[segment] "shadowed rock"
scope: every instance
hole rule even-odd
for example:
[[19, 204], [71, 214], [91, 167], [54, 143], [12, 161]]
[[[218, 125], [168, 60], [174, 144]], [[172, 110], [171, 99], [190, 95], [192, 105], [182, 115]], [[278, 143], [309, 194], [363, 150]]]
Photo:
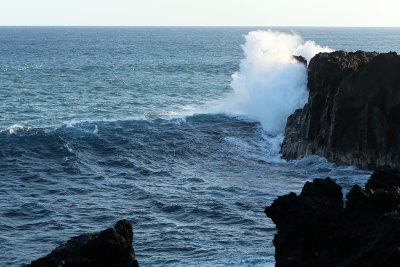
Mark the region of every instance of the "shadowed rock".
[[330, 53], [321, 53], [312, 58], [308, 67], [308, 79], [309, 97], [308, 102], [303, 109], [298, 109], [288, 118], [285, 131], [285, 137], [281, 150], [283, 159], [293, 159], [311, 154], [321, 155], [338, 164], [355, 165], [364, 169], [373, 169], [379, 166], [387, 165], [393, 167], [400, 167], [400, 56], [393, 52], [389, 53], [362, 52], [348, 53], [341, 51]]
[[294, 58], [299, 62], [305, 65], [306, 67], [307, 65], [307, 61], [303, 56], [299, 56], [293, 55], [293, 59]]
[[134, 251], [132, 247], [133, 232], [131, 224], [127, 220], [122, 220], [117, 222], [114, 228], [107, 229], [98, 233], [84, 234], [71, 238], [68, 242], [58, 247], [45, 257], [35, 260], [30, 264], [24, 266], [37, 267], [57, 267], [62, 266], [69, 267], [90, 267], [104, 267], [108, 266], [123, 267], [139, 267], [137, 260], [136, 262]]
[[360, 266], [400, 266], [400, 171], [384, 167], [376, 170], [369, 180], [365, 188], [355, 185], [347, 195], [346, 207], [343, 206], [341, 187], [330, 179], [316, 179], [312, 182], [307, 182], [299, 196], [293, 193], [280, 197], [270, 206], [266, 208], [265, 212], [277, 226], [278, 232], [273, 240], [276, 250], [276, 267], [319, 266], [339, 266], [343, 267]]

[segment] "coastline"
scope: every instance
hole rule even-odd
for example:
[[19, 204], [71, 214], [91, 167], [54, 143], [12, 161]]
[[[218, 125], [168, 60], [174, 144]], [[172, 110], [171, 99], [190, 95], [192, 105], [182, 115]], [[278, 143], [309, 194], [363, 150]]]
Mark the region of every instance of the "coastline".
[[285, 138], [282, 145], [281, 151], [283, 159], [293, 159], [313, 154], [322, 156], [339, 165], [354, 165], [362, 169], [372, 170], [380, 166], [400, 167], [400, 106], [400, 93], [398, 81], [398, 74], [400, 70], [400, 56], [393, 52], [386, 53], [366, 52], [349, 52], [337, 51], [329, 54], [322, 53], [315, 56], [308, 65], [308, 87], [310, 92], [307, 104], [301, 109], [296, 110], [288, 119], [285, 131]]

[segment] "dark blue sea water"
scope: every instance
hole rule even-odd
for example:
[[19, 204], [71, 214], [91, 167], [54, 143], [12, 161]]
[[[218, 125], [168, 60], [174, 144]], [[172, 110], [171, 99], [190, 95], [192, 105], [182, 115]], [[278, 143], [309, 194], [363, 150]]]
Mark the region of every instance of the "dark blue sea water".
[[[239, 69], [240, 60], [244, 57], [241, 46], [245, 42], [244, 35], [255, 28], [24, 28], [2, 27], [0, 34], [0, 266], [17, 266], [46, 254], [73, 235], [100, 230], [113, 225], [118, 219], [125, 218], [134, 224], [134, 247], [141, 266], [270, 266], [274, 264], [273, 236], [276, 231], [273, 224], [263, 213], [263, 209], [279, 195], [292, 191], [299, 192], [304, 182], [313, 178], [331, 176], [347, 188], [356, 183], [363, 183], [369, 173], [350, 167], [336, 167], [317, 156], [286, 163], [277, 156], [276, 139], [263, 129], [259, 121], [231, 112], [213, 112], [213, 106], [229, 101], [231, 75]], [[400, 29], [314, 28], [279, 28], [280, 31], [295, 32], [310, 40], [333, 49], [356, 50], [399, 51]]]

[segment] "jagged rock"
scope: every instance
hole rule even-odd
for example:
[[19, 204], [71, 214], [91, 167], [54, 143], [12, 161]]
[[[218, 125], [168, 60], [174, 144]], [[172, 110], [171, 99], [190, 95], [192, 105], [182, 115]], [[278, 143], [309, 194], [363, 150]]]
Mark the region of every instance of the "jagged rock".
[[382, 189], [386, 188], [390, 186], [400, 187], [400, 171], [399, 169], [395, 169], [385, 166], [378, 168], [370, 178], [366, 184], [366, 188], [372, 189], [373, 190], [378, 189]]
[[341, 51], [330, 53], [321, 53], [312, 58], [308, 67], [308, 79], [309, 97], [308, 102], [303, 109], [298, 109], [288, 118], [285, 133], [285, 137], [281, 150], [283, 159], [294, 159], [305, 155], [314, 154], [320, 155], [335, 163], [354, 165], [364, 169], [373, 169], [378, 166], [386, 165], [400, 168], [400, 56], [393, 52], [380, 54], [373, 52], [361, 52], [348, 53]]
[[305, 65], [306, 67], [307, 65], [307, 60], [302, 56], [293, 55], [293, 58], [297, 60], [299, 62]]
[[35, 260], [30, 264], [24, 266], [37, 267], [57, 267], [61, 266], [70, 267], [114, 267], [139, 267], [137, 260], [136, 262], [134, 251], [132, 247], [133, 233], [132, 226], [127, 220], [119, 220], [113, 228], [107, 229], [98, 233], [84, 234], [72, 238], [66, 243], [58, 247], [45, 257]]
[[346, 207], [343, 206], [341, 187], [328, 178], [306, 183], [299, 197], [293, 193], [280, 197], [264, 210], [276, 225], [278, 232], [274, 238], [274, 243], [276, 250], [276, 267], [306, 266], [310, 267], [325, 266], [339, 266], [343, 267], [364, 266], [384, 266], [388, 267], [400, 266], [400, 171], [387, 168], [380, 168], [371, 176], [365, 189], [357, 185], [348, 193]]

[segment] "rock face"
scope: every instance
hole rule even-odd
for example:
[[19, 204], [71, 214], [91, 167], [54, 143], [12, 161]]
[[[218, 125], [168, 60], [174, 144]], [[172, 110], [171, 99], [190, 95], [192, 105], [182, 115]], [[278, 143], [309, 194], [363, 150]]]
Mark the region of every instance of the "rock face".
[[285, 133], [285, 137], [281, 150], [283, 159], [292, 159], [311, 154], [321, 155], [338, 164], [355, 165], [364, 169], [373, 169], [378, 166], [388, 165], [394, 167], [400, 167], [400, 56], [393, 52], [384, 54], [362, 52], [348, 53], [341, 51], [330, 53], [321, 53], [312, 58], [308, 67], [308, 79], [309, 97], [308, 102], [303, 109], [298, 109], [288, 118]]
[[274, 243], [276, 250], [276, 267], [306, 266], [310, 267], [325, 266], [339, 266], [343, 267], [362, 266], [400, 266], [400, 171], [385, 166], [376, 170], [364, 188], [357, 185], [347, 194], [347, 202], [345, 208], [342, 198], [341, 187], [329, 178], [323, 179], [316, 179], [312, 182], [307, 182], [299, 196], [293, 193], [280, 197], [264, 210], [269, 218], [277, 225], [278, 232], [274, 239]]
[[58, 247], [45, 257], [36, 260], [25, 266], [38, 267], [57, 267], [62, 266], [69, 267], [90, 267], [104, 267], [108, 266], [123, 267], [139, 267], [138, 262], [136, 261], [134, 252], [132, 246], [133, 233], [132, 226], [127, 220], [122, 220], [117, 222], [114, 228], [107, 229], [98, 233], [80, 235], [72, 238], [65, 244]]

